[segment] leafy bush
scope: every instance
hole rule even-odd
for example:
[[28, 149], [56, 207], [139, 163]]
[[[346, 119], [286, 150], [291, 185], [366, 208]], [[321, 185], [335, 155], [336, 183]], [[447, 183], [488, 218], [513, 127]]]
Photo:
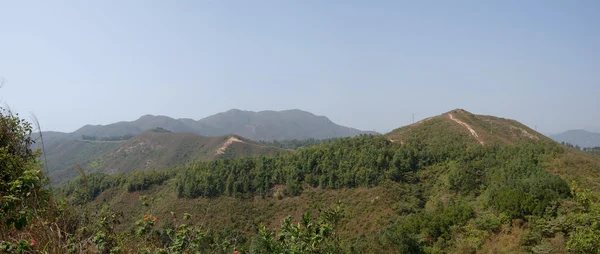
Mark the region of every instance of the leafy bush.
[[524, 219], [530, 215], [542, 216], [546, 209], [556, 204], [560, 198], [564, 198], [569, 196], [569, 188], [566, 182], [559, 177], [551, 174], [543, 169], [538, 165], [533, 163], [525, 165], [521, 164], [518, 168], [507, 167], [502, 169], [500, 173], [504, 179], [500, 180], [495, 180], [491, 183], [490, 192], [490, 204], [500, 211], [505, 213], [512, 218], [519, 218]]
[[486, 213], [481, 215], [474, 220], [474, 224], [476, 225], [478, 229], [492, 232], [496, 233], [500, 230], [502, 225], [507, 222], [508, 222], [508, 218], [503, 214], [499, 215], [501, 216], [496, 216], [495, 214], [491, 213]]
[[[41, 170], [41, 165], [37, 158], [39, 157], [39, 151], [34, 151], [30, 148], [33, 143], [31, 136], [32, 129], [31, 125], [9, 111], [0, 108], [0, 228], [0, 239], [8, 239], [6, 235], [14, 229], [20, 230], [30, 223], [34, 217], [36, 209], [43, 209], [48, 203], [47, 194], [49, 193], [42, 187], [48, 182]], [[15, 248], [26, 249], [28, 245], [20, 242], [15, 243], [3, 242], [0, 245], [6, 250]]]
[[304, 213], [299, 224], [292, 224], [292, 217], [287, 217], [283, 219], [280, 231], [276, 233], [268, 229], [262, 224], [259, 227], [259, 231], [252, 242], [251, 249], [251, 253], [332, 253], [341, 252], [341, 248], [339, 240], [336, 236], [334, 229], [337, 223], [343, 214], [341, 207], [337, 206], [336, 208], [325, 211], [321, 216], [317, 222], [314, 222], [309, 212]]
[[414, 248], [415, 239], [420, 242], [421, 247], [430, 246], [437, 242], [439, 238], [443, 240], [449, 240], [452, 236], [452, 228], [456, 226], [464, 225], [469, 219], [473, 218], [475, 214], [473, 208], [465, 202], [449, 200], [447, 204], [438, 203], [434, 211], [428, 212], [423, 212], [409, 215], [404, 217], [388, 230], [387, 239], [399, 245], [408, 250], [416, 249]]
[[83, 175], [72, 180], [68, 183], [60, 188], [59, 194], [65, 197], [70, 196], [75, 204], [83, 204], [94, 199], [104, 191], [112, 187], [117, 187], [122, 185], [124, 181], [122, 175], [113, 176], [100, 173], [94, 173], [87, 175]]
[[146, 171], [138, 171], [128, 174], [125, 181], [126, 188], [128, 192], [133, 192], [142, 190], [146, 190], [153, 185], [160, 185], [165, 181], [170, 178], [170, 172], [162, 172], [155, 170], [150, 170]]

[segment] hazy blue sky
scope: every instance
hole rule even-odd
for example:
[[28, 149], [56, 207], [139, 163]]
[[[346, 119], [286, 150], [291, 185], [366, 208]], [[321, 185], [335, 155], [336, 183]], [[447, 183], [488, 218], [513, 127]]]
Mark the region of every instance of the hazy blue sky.
[[0, 76], [9, 82], [0, 90], [0, 100], [25, 117], [34, 111], [46, 130], [72, 131], [85, 124], [104, 124], [124, 120], [133, 120], [144, 114], [157, 114], [198, 119], [233, 108], [258, 111], [296, 108], [327, 116], [336, 123], [358, 128], [383, 132], [410, 123], [412, 112], [417, 120], [457, 108], [463, 108], [474, 113], [495, 115], [518, 120], [545, 133], [582, 127], [600, 132], [600, 1], [521, 1], [295, 1], [104, 1], [0, 1]]

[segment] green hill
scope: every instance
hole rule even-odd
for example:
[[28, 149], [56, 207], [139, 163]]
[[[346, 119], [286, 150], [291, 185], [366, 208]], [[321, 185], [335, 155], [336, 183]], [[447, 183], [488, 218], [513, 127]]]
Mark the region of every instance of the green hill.
[[53, 185], [61, 185], [79, 174], [75, 167], [78, 165], [85, 166], [87, 165], [97, 158], [106, 154], [119, 146], [119, 142], [97, 141], [67, 140], [50, 140], [45, 142], [46, 160], [47, 162], [46, 169]]
[[[88, 176], [87, 187], [92, 193], [81, 192], [85, 182], [78, 178], [62, 188], [60, 192], [74, 202], [98, 210], [106, 206], [124, 212], [123, 224], [116, 226], [117, 232], [129, 232], [140, 226], [134, 222], [145, 216], [157, 216], [156, 234], [168, 234], [160, 230], [177, 223], [180, 215], [187, 213], [192, 215], [187, 223], [201, 226], [210, 241], [222, 247], [226, 242], [244, 250], [257, 251], [285, 246], [285, 240], [268, 240], [269, 230], [274, 230], [284, 221], [280, 234], [284, 237], [293, 230], [302, 230], [302, 225], [311, 219], [327, 221], [335, 225], [333, 236], [329, 235], [316, 246], [322, 250], [333, 248], [342, 252], [377, 253], [385, 252], [472, 253], [566, 252], [567, 248], [589, 251], [581, 239], [592, 236], [600, 231], [581, 232], [576, 230], [600, 219], [581, 206], [582, 197], [595, 198], [570, 187], [571, 181], [576, 180], [580, 186], [600, 192], [600, 161], [584, 152], [564, 147], [515, 121], [489, 116], [474, 115], [463, 110], [452, 111], [394, 131], [382, 136], [363, 136], [334, 140], [272, 157], [253, 157], [196, 162], [161, 173], [153, 171], [114, 175], [93, 174]], [[127, 242], [133, 246], [149, 246], [160, 248], [170, 243], [139, 242]], [[290, 214], [295, 222], [301, 222], [298, 228], [289, 228], [283, 219]], [[588, 215], [584, 221], [575, 218]]]
[[553, 143], [552, 140], [522, 124], [514, 120], [482, 115], [476, 115], [461, 109], [456, 109], [438, 116], [431, 117], [410, 125], [396, 129], [386, 135], [392, 141], [402, 142], [408, 139], [418, 139], [424, 142], [452, 142], [452, 140], [444, 140], [449, 132], [463, 133], [462, 137], [468, 136], [467, 140], [471, 143], [478, 143], [481, 145], [507, 145], [531, 141], [540, 141]]
[[202, 161], [223, 158], [230, 158], [257, 155], [269, 155], [286, 150], [248, 140], [239, 136], [205, 137], [190, 133], [174, 133], [167, 131], [150, 130], [132, 138], [124, 141], [71, 140], [61, 139], [47, 141], [45, 146], [48, 175], [55, 186], [61, 185], [80, 174], [76, 167], [81, 166], [87, 173], [98, 172], [109, 174], [121, 173], [138, 170], [157, 169], [164, 169], [196, 161]]
[[[427, 148], [450, 153], [464, 149], [465, 144], [470, 149], [476, 149], [480, 147], [503, 146], [519, 146], [532, 143], [539, 143], [549, 147], [555, 147], [560, 146], [555, 141], [514, 120], [484, 115], [476, 115], [461, 109], [456, 109], [437, 116], [431, 117], [410, 125], [396, 129], [385, 135], [390, 141], [403, 143], [408, 142], [415, 144], [421, 148]], [[575, 149], [560, 145], [561, 149], [567, 149], [567, 152], [557, 154], [552, 158], [544, 161], [544, 168], [550, 172], [561, 176], [569, 182], [576, 181], [595, 191], [600, 191], [600, 184], [597, 180], [600, 175], [598, 158]]]
[[175, 133], [162, 131], [150, 130], [120, 143], [118, 147], [98, 158], [89, 165], [89, 172], [100, 172], [111, 174], [127, 172], [136, 170], [159, 169], [165, 169], [179, 165], [197, 161], [203, 161], [222, 158], [228, 158], [241, 157], [255, 155], [267, 155], [276, 153], [284, 150], [278, 148], [262, 145], [238, 136], [205, 137], [190, 133]]

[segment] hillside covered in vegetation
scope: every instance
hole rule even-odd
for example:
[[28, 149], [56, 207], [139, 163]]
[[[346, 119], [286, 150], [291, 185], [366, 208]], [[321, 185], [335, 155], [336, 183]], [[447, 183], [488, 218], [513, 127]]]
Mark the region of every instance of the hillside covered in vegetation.
[[107, 174], [114, 174], [140, 170], [154, 169], [163, 170], [176, 166], [196, 161], [203, 161], [224, 158], [230, 158], [254, 155], [266, 155], [284, 152], [286, 150], [249, 140], [239, 136], [232, 135], [228, 136], [210, 137], [201, 136], [191, 133], [174, 133], [158, 127], [123, 141], [81, 140], [65, 140], [49, 142], [46, 148], [46, 160], [48, 164], [48, 174], [54, 186], [60, 186], [80, 174], [76, 167], [80, 167], [87, 173], [101, 172]]
[[[25, 249], [38, 252], [96, 251], [106, 253], [228, 253], [236, 249], [246, 253], [402, 253], [599, 253], [600, 209], [595, 192], [600, 191], [600, 161], [586, 153], [565, 147], [513, 120], [471, 114], [463, 110], [455, 110], [380, 136], [361, 135], [357, 137], [337, 139], [289, 152], [266, 155], [192, 162], [162, 171], [149, 170], [115, 174], [94, 173], [80, 176], [54, 192], [54, 198], [41, 186], [41, 180], [29, 180], [33, 171], [38, 179], [43, 179], [37, 157], [11, 150], [16, 141], [3, 138], [4, 157], [23, 162], [3, 176], [2, 195], [17, 198], [3, 201], [1, 249], [10, 250]], [[13, 121], [7, 132], [28, 132], [9, 115], [2, 117]], [[26, 180], [34, 184], [19, 184]]]
[[[198, 120], [186, 119], [175, 119], [165, 116], [145, 115], [133, 121], [123, 121], [106, 125], [86, 125], [71, 133], [52, 132], [42, 132], [45, 143], [44, 155], [52, 185], [59, 186], [70, 180], [78, 174], [77, 166], [81, 166], [88, 173], [96, 172], [115, 173], [151, 168], [163, 169], [195, 160], [207, 160], [224, 157], [239, 157], [249, 155], [270, 154], [275, 151], [274, 146], [285, 149], [295, 149], [302, 146], [313, 145], [331, 138], [348, 137], [367, 133], [376, 134], [338, 125], [332, 122], [326, 117], [299, 110], [267, 111], [254, 112], [233, 109]], [[235, 142], [225, 155], [211, 153], [220, 142], [227, 142], [230, 137], [244, 142]], [[33, 138], [36, 142], [33, 147], [42, 149], [40, 133], [33, 133]], [[146, 147], [151, 144], [161, 144], [160, 146]], [[166, 130], [160, 134], [155, 130]]]

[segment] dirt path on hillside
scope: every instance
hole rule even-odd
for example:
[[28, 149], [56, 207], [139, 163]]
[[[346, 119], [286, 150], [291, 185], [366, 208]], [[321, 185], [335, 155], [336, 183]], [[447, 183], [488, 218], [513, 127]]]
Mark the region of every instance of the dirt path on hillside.
[[539, 140], [540, 139], [536, 136], [532, 134], [531, 134], [524, 129], [519, 127], [516, 127], [512, 125], [510, 125], [510, 128], [513, 129], [520, 130], [522, 134], [523, 135], [531, 139]]
[[216, 155], [221, 155], [225, 154], [225, 150], [234, 142], [238, 142], [242, 143], [245, 142], [235, 137], [231, 137], [217, 150]]
[[484, 144], [483, 140], [479, 137], [475, 130], [471, 128], [468, 124], [461, 121], [455, 118], [454, 117], [452, 114], [448, 114], [451, 120], [455, 121], [456, 122], [469, 130], [472, 136], [475, 137], [478, 142], [482, 145], [484, 145]]
[[[389, 141], [393, 143], [396, 142], [397, 142], [397, 141], [390, 138], [388, 138]], [[399, 143], [403, 145], [404, 143], [402, 140], [398, 141], [401, 142]]]

